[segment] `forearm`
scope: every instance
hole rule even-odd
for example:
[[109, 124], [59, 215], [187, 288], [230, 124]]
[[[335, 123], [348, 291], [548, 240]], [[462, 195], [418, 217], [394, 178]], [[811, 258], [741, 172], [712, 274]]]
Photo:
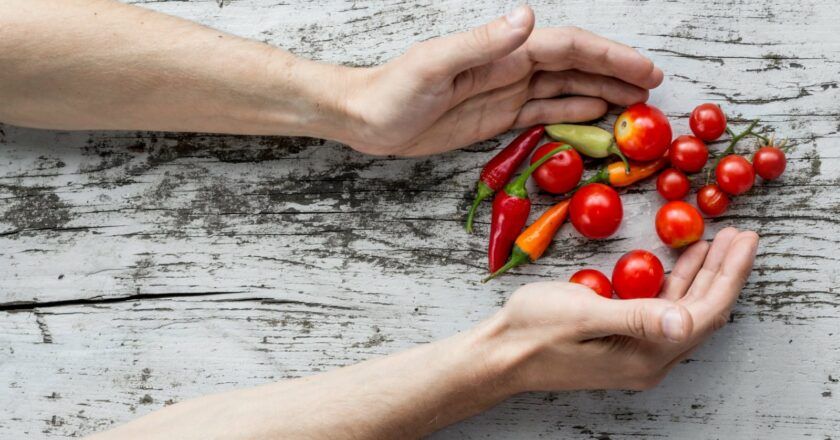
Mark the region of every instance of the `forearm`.
[[521, 350], [506, 348], [499, 335], [504, 331], [503, 321], [497, 316], [470, 331], [433, 343], [423, 345], [396, 355], [376, 359], [315, 376], [195, 399], [168, 407], [109, 432], [102, 434], [102, 438], [220, 438], [239, 439], [264, 438], [349, 438], [359, 439], [419, 437], [491, 407], [517, 390], [510, 373], [520, 358]]
[[4, 0], [0, 5], [0, 99], [0, 121], [25, 126], [65, 129], [114, 129], [304, 135], [337, 139], [348, 122], [342, 107], [343, 95], [353, 69], [321, 64], [297, 58], [285, 51], [254, 41], [243, 39], [177, 18], [109, 0]]

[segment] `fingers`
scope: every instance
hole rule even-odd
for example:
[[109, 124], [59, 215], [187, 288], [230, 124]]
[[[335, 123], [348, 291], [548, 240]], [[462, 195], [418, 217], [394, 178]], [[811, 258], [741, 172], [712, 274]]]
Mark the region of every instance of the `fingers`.
[[718, 271], [704, 295], [694, 302], [686, 305], [691, 311], [697, 322], [697, 326], [700, 333], [711, 332], [723, 326], [728, 319], [730, 311], [738, 297], [752, 269], [758, 245], [758, 235], [750, 230], [738, 234], [733, 239]]
[[684, 299], [689, 300], [696, 296], [702, 296], [708, 289], [710, 284], [717, 273], [728, 251], [729, 247], [736, 235], [738, 235], [738, 230], [731, 227], [727, 227], [717, 233], [707, 254], [703, 266], [697, 274], [689, 290]]
[[681, 298], [685, 295], [705, 261], [710, 246], [705, 240], [695, 243], [685, 250], [679, 258], [666, 282], [660, 297], [668, 300], [675, 301]]
[[430, 40], [418, 45], [408, 53], [408, 58], [414, 65], [418, 72], [424, 73], [432, 79], [450, 78], [467, 69], [494, 61], [512, 52], [527, 40], [533, 29], [535, 20], [533, 12], [527, 5], [521, 5], [505, 16], [497, 19], [490, 23], [466, 32]]
[[581, 122], [593, 120], [602, 116], [607, 112], [608, 106], [604, 100], [591, 97], [570, 97], [554, 99], [537, 99], [529, 101], [521, 108], [513, 126], [518, 128], [541, 124], [545, 124], [565, 122]]
[[611, 76], [645, 89], [655, 88], [663, 81], [664, 73], [654, 65], [652, 61], [632, 48], [578, 28], [570, 27], [568, 28], [553, 28], [539, 29], [533, 33], [527, 44], [529, 54], [539, 70], [564, 70], [572, 68], [602, 75]]
[[555, 97], [559, 95], [583, 95], [601, 98], [612, 103], [625, 106], [646, 101], [649, 94], [647, 90], [614, 78], [595, 74], [590, 74], [574, 70], [558, 72], [550, 72], [544, 71], [536, 74], [531, 84], [531, 97], [539, 99]]
[[614, 335], [622, 335], [654, 342], [680, 342], [689, 338], [693, 330], [693, 318], [687, 309], [681, 305], [664, 299], [611, 300], [604, 299], [593, 303], [593, 309], [584, 320], [582, 331], [585, 339], [589, 339]]

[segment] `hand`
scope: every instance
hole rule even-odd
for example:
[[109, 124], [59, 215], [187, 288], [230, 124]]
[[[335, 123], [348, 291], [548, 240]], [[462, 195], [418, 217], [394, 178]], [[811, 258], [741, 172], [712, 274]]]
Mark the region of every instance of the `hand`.
[[730, 311], [751, 270], [759, 237], [753, 232], [739, 232], [732, 227], [718, 233], [713, 243], [699, 242], [688, 248], [678, 260], [658, 299], [614, 300], [602, 298], [584, 286], [559, 282], [536, 283], [524, 286], [513, 295], [498, 317], [503, 323], [499, 334], [502, 350], [508, 353], [525, 353], [515, 367], [510, 380], [514, 391], [590, 389], [648, 389], [659, 383], [671, 369], [714, 332], [728, 321]]
[[520, 6], [506, 16], [468, 32], [434, 39], [415, 45], [405, 54], [382, 66], [351, 71], [345, 111], [349, 113], [351, 122], [342, 140], [360, 151], [372, 154], [425, 155], [447, 151], [489, 138], [510, 129], [544, 123], [589, 121], [602, 116], [607, 110], [607, 102], [625, 105], [647, 100], [649, 89], [658, 87], [664, 74], [648, 59], [632, 48], [573, 27], [534, 30], [534, 14], [528, 6]]

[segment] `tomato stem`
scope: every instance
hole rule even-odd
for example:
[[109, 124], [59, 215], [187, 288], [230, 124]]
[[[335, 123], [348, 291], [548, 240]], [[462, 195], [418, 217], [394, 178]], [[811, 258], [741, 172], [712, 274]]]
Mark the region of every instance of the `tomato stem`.
[[789, 144], [787, 139], [783, 139], [785, 140], [780, 141], [777, 147], [786, 153], [790, 152], [793, 148], [794, 146], [793, 144]]
[[749, 135], [753, 136], [765, 143], [767, 145], [771, 145], [772, 143], [769, 138], [760, 134], [752, 132], [750, 132]]
[[756, 119], [747, 127], [747, 129], [740, 133], [736, 134], [728, 127], [726, 129], [727, 133], [729, 133], [732, 138], [729, 145], [717, 156], [715, 161], [710, 170], [709, 173], [716, 168], [721, 159], [726, 156], [734, 153], [736, 144], [746, 136], [752, 134], [756, 134], [752, 131], [760, 120]]

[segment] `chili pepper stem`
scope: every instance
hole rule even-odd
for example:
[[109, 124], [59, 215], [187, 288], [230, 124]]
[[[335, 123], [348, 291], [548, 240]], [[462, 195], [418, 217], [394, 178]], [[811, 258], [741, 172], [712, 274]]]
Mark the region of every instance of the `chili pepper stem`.
[[625, 173], [630, 175], [630, 164], [628, 160], [624, 154], [620, 150], [614, 140], [607, 151], [618, 156], [621, 159], [625, 166]]
[[473, 229], [473, 220], [478, 207], [482, 201], [495, 193], [495, 191], [482, 181], [479, 181], [473, 203], [468, 213], [465, 226], [466, 233], [472, 233]]
[[567, 145], [562, 145], [550, 151], [531, 165], [511, 183], [504, 187], [504, 191], [509, 195], [520, 198], [526, 198], [528, 197], [525, 185], [528, 179], [534, 171], [550, 159], [559, 152], [571, 149], [571, 146]]
[[588, 184], [594, 183], [603, 182], [607, 181], [609, 177], [608, 168], [603, 166], [598, 172], [589, 178], [581, 182], [575, 189], [576, 190]]
[[511, 256], [505, 265], [493, 273], [482, 280], [481, 283], [485, 283], [501, 275], [509, 270], [527, 262], [531, 260], [528, 254], [521, 250], [518, 246], [514, 246]]

